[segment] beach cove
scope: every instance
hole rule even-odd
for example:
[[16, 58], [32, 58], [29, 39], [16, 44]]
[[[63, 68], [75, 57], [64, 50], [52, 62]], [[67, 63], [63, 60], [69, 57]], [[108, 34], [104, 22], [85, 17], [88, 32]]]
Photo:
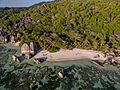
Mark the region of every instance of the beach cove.
[[[48, 51], [44, 50], [38, 51], [38, 53], [36, 55], [29, 59], [25, 58], [23, 61], [23, 62], [34, 63], [35, 58], [43, 58], [47, 59], [43, 62], [38, 64], [48, 65], [47, 64], [53, 65], [52, 64], [52, 62], [54, 66], [54, 63], [58, 65], [60, 65], [58, 64], [62, 65], [62, 62], [64, 67], [66, 62], [66, 66], [68, 62], [68, 66], [70, 64], [75, 64], [80, 65], [78, 64], [82, 65], [82, 63], [86, 65], [88, 64], [89, 65], [96, 65], [90, 62], [92, 60], [98, 60], [102, 62], [103, 62], [108, 58], [106, 57], [105, 57], [103, 52], [91, 50], [87, 50], [74, 48], [73, 50], [61, 49], [59, 51], [52, 53]], [[13, 54], [14, 55], [20, 56], [21, 55], [21, 51], [19, 47], [14, 44], [10, 43], [6, 43], [8, 44], [0, 44], [0, 51], [1, 61], [5, 61], [4, 60], [6, 61], [9, 60], [7, 61], [11, 61], [14, 62], [12, 58]], [[111, 65], [107, 65], [105, 66], [109, 66]], [[6, 59], [7, 57], [7, 60], [5, 60]], [[1, 59], [5, 59], [3, 60]], [[98, 64], [97, 66], [99, 66]]]
[[0, 50], [0, 90], [120, 90], [120, 28], [120, 24], [119, 20], [120, 16], [119, 13], [120, 8], [120, 4], [118, 0], [110, 0], [106, 1], [102, 0], [99, 1], [95, 0], [57, 0], [53, 1], [39, 0], [30, 0], [26, 1], [20, 0], [1, 0], [0, 3]]

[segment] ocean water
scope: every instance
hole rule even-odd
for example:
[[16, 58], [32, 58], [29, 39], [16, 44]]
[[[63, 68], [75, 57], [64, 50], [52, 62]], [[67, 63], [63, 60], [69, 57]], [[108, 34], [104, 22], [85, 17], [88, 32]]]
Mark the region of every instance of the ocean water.
[[[30, 60], [26, 60], [26, 61], [19, 64], [12, 62], [8, 57], [17, 53], [18, 54], [19, 53], [18, 48], [14, 47], [9, 44], [7, 45], [2, 45], [1, 43], [0, 48], [0, 60], [2, 67], [1, 65], [0, 68], [0, 90], [24, 90], [120, 90], [120, 69], [110, 66], [107, 67], [97, 66], [89, 62], [89, 60], [72, 61], [68, 62], [58, 62], [60, 63], [54, 62], [46, 62], [38, 64], [33, 64], [35, 63], [30, 62]], [[57, 73], [63, 70], [65, 70], [66, 74], [67, 75], [63, 78], [65, 79], [60, 79]], [[2, 63], [4, 62], [5, 60], [5, 62], [2, 66]]]
[[41, 2], [54, 1], [52, 0], [0, 0], [0, 7], [28, 7]]

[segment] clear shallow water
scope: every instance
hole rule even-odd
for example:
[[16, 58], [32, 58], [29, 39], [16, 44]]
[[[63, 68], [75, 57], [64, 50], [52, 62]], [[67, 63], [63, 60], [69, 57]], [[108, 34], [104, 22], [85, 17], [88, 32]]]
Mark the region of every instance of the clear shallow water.
[[[96, 66], [95, 65], [90, 63], [89, 60], [85, 60], [66, 62], [53, 62], [55, 63], [48, 62], [42, 63], [37, 65], [37, 64], [30, 63], [30, 62], [28, 59], [27, 61], [20, 64], [16, 64], [9, 61], [4, 64], [5, 65], [0, 66], [0, 90], [7, 90], [5, 89], [11, 90], [15, 90], [15, 86], [16, 88], [16, 90], [84, 90], [120, 90], [120, 70], [118, 70], [114, 68], [113, 70], [109, 70], [110, 68], [110, 66], [108, 70], [106, 67]], [[10, 44], [6, 45], [0, 45], [0, 58], [1, 56], [0, 62], [2, 62], [9, 59], [6, 58], [16, 53], [18, 49], [17, 48], [13, 48]], [[62, 80], [58, 78], [58, 72], [62, 70], [64, 68], [65, 72], [66, 70], [67, 76], [63, 79]]]
[[35, 4], [42, 2], [52, 1], [54, 0], [0, 0], [0, 7], [28, 7]]

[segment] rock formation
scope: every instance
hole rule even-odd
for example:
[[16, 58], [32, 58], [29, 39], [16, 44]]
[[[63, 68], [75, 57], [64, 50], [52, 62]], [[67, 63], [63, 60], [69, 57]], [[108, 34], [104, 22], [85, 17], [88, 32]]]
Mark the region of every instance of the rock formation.
[[20, 38], [21, 37], [21, 33], [17, 33], [17, 38]]
[[10, 36], [10, 41], [13, 43], [15, 43], [15, 37], [14, 36]]
[[37, 47], [36, 43], [32, 42], [31, 42], [29, 46], [30, 48], [30, 53], [34, 55], [37, 53]]
[[27, 59], [30, 59], [32, 55], [33, 57], [35, 55], [37, 51], [37, 47], [36, 43], [32, 42], [29, 44], [24, 43], [21, 48], [21, 53], [24, 54]]
[[17, 56], [15, 54], [14, 56], [13, 54], [12, 59], [14, 62], [18, 62], [19, 64], [19, 60]]
[[2, 31], [0, 31], [0, 42], [4, 43], [8, 43], [10, 39], [10, 35]]
[[24, 54], [29, 53], [29, 45], [25, 43], [24, 43], [21, 48], [21, 53]]

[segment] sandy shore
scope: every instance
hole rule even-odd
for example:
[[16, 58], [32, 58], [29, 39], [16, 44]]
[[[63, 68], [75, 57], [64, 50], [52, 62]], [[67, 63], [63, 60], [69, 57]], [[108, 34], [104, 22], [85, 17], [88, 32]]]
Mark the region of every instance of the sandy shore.
[[69, 61], [73, 60], [71, 61], [75, 60], [88, 59], [102, 60], [103, 61], [107, 59], [108, 58], [103, 56], [105, 55], [103, 53], [99, 51], [89, 50], [84, 50], [75, 48], [72, 50], [68, 50], [62, 49], [57, 52], [53, 53], [47, 52], [49, 51], [43, 51], [45, 50], [41, 51], [34, 56], [34, 58], [43, 58], [43, 57], [47, 58], [46, 61], [53, 61], [51, 62], [56, 61]]

